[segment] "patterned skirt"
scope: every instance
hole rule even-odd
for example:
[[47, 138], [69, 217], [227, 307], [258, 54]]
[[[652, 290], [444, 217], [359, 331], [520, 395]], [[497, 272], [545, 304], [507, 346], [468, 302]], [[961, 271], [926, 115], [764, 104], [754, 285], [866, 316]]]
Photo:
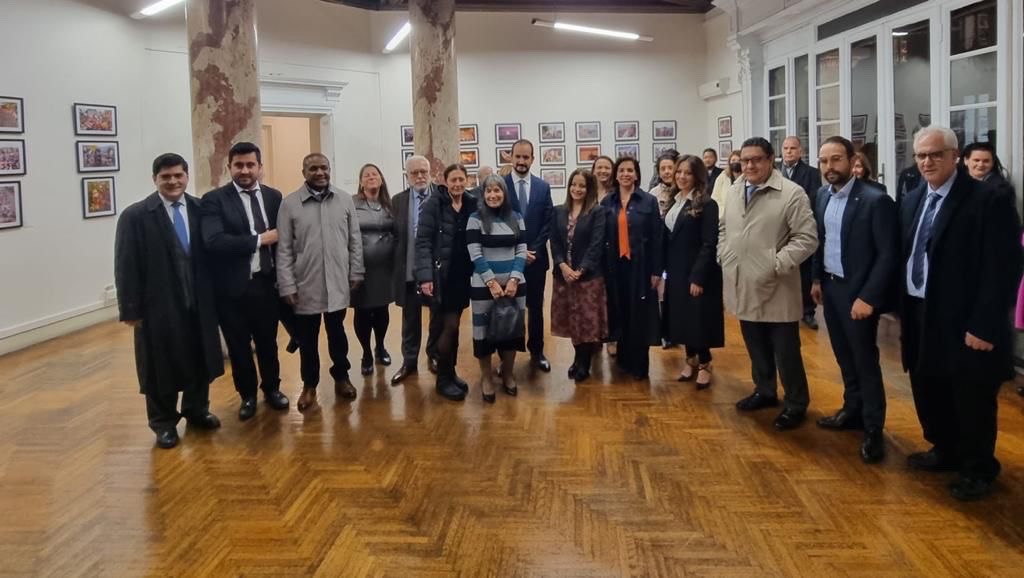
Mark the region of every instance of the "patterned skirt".
[[553, 284], [553, 292], [551, 306], [551, 330], [553, 335], [571, 338], [573, 345], [602, 342], [608, 336], [608, 315], [605, 279], [600, 277], [569, 284], [560, 275], [555, 274]]

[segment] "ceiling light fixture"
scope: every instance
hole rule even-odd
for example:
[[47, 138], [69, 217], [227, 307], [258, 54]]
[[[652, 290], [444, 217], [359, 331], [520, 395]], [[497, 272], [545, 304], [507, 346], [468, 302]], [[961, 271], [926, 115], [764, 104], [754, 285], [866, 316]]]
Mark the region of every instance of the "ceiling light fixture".
[[398, 46], [411, 32], [411, 26], [410, 22], [406, 22], [398, 31], [394, 36], [387, 44], [384, 49], [385, 54], [389, 53], [395, 50]]
[[654, 37], [640, 35], [635, 33], [612, 30], [572, 24], [561, 22], [554, 22], [537, 19], [533, 19], [532, 24], [537, 26], [569, 31], [604, 36], [626, 40], [652, 42]]
[[133, 14], [132, 13], [132, 18], [139, 19], [154, 15], [183, 2], [185, 0], [161, 0], [148, 6]]

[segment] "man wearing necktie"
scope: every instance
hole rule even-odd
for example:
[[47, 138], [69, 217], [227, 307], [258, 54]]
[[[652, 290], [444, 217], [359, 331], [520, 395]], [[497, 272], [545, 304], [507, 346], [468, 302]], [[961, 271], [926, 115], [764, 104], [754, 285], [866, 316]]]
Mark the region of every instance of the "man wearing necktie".
[[[259, 182], [262, 166], [260, 149], [253, 143], [242, 142], [234, 144], [227, 155], [232, 182], [213, 190], [203, 196], [202, 217], [204, 241], [211, 255], [219, 321], [228, 349], [235, 388], [240, 397], [239, 420], [246, 421], [256, 414], [258, 385], [269, 405], [276, 410], [287, 410], [290, 401], [280, 390], [280, 366], [278, 357], [277, 336], [280, 307], [276, 286], [275, 250], [277, 239], [276, 223], [282, 196], [280, 192]], [[259, 370], [253, 359], [253, 343]]]
[[924, 182], [904, 196], [900, 209], [903, 254], [901, 335], [903, 366], [909, 372], [916, 409], [925, 439], [934, 446], [929, 450], [908, 455], [908, 466], [923, 471], [959, 471], [958, 478], [948, 486], [952, 496], [961, 500], [977, 500], [989, 494], [1001, 467], [994, 455], [997, 431], [997, 398], [1000, 384], [1012, 374], [1013, 338], [1010, 314], [1021, 272], [1021, 246], [1019, 240], [1019, 219], [1011, 198], [996, 193], [990, 184], [973, 179], [966, 171], [957, 171], [957, 137], [950, 128], [932, 125], [919, 131], [914, 140], [914, 156]]
[[[800, 186], [807, 195], [812, 208], [817, 206], [816, 193], [823, 186], [820, 171], [804, 162], [802, 158], [803, 150], [800, 139], [795, 136], [788, 136], [783, 141], [781, 170], [784, 177]], [[812, 270], [812, 260], [808, 259], [801, 267], [801, 288], [803, 307], [803, 323], [813, 330], [818, 330], [818, 325], [816, 318], [816, 305], [810, 294], [813, 274]]]
[[[223, 359], [217, 327], [215, 299], [200, 222], [201, 202], [185, 193], [188, 183], [188, 164], [179, 154], [165, 153], [153, 161], [153, 179], [158, 191], [126, 208], [118, 221], [115, 243], [115, 276], [120, 320], [134, 329], [136, 369], [141, 392], [145, 395], [149, 426], [155, 433], [157, 446], [168, 450], [178, 444], [177, 423], [183, 416], [191, 427], [210, 430], [220, 428], [220, 420], [209, 411], [209, 384], [223, 373]], [[182, 394], [180, 413], [178, 409], [178, 392]]]

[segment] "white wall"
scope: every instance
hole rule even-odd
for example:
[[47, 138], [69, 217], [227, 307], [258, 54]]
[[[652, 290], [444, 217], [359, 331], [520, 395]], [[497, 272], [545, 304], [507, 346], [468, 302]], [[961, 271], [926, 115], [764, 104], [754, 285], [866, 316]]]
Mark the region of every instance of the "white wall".
[[[704, 50], [706, 57], [706, 70], [703, 82], [708, 82], [721, 78], [728, 78], [730, 83], [730, 94], [713, 98], [706, 103], [705, 142], [717, 150], [719, 141], [718, 118], [724, 116], [732, 116], [733, 137], [720, 140], [731, 140], [734, 148], [738, 148], [749, 135], [744, 134], [744, 122], [745, 114], [739, 76], [740, 71], [736, 52], [728, 46], [727, 41], [729, 34], [729, 15], [722, 12], [710, 16], [703, 24]], [[722, 163], [728, 159], [719, 159]]]

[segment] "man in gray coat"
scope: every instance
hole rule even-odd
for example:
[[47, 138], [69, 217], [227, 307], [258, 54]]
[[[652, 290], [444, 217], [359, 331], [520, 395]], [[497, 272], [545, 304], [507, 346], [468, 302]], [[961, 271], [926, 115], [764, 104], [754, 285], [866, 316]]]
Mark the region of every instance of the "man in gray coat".
[[303, 159], [304, 186], [283, 200], [278, 217], [277, 277], [280, 296], [296, 311], [296, 338], [299, 342], [301, 374], [303, 390], [296, 407], [302, 412], [317, 402], [316, 390], [320, 375], [319, 340], [321, 316], [326, 328], [329, 353], [333, 364], [330, 372], [335, 381], [336, 399], [354, 400], [358, 394], [349, 379], [348, 343], [343, 324], [352, 293], [363, 280], [365, 272], [362, 260], [362, 241], [352, 197], [330, 185], [330, 162], [323, 154], [313, 153]]

